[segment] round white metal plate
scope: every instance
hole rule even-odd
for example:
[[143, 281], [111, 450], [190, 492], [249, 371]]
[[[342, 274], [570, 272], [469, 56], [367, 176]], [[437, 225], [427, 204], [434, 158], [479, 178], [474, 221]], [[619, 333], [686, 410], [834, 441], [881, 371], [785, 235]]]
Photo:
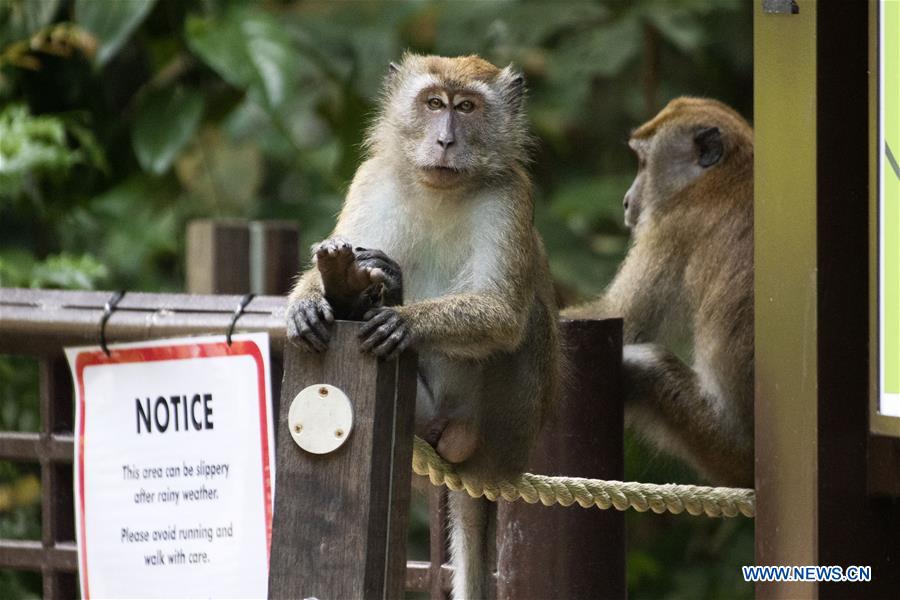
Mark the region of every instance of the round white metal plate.
[[352, 406], [349, 399], [339, 388], [326, 384], [317, 384], [307, 387], [299, 392], [292, 402], [289, 410], [288, 421], [291, 436], [301, 448], [311, 453], [322, 454], [332, 452], [341, 446], [350, 435], [353, 422]]

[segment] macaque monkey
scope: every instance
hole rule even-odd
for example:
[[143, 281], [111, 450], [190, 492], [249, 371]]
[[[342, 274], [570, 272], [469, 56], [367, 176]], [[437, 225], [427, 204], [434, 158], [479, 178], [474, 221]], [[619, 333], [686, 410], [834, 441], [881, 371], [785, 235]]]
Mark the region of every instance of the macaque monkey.
[[[419, 379], [416, 413], [416, 431], [464, 474], [477, 477], [511, 477], [523, 470], [543, 419], [557, 393], [559, 352], [556, 311], [548, 266], [541, 240], [534, 228], [532, 186], [525, 170], [530, 142], [524, 109], [524, 81], [511, 67], [500, 69], [476, 56], [449, 58], [407, 54], [399, 65], [390, 66], [378, 116], [367, 138], [368, 157], [357, 171], [331, 238], [315, 248], [317, 268], [305, 271], [289, 297], [288, 337], [306, 351], [323, 351], [329, 342], [329, 322], [363, 312], [360, 349], [380, 357], [393, 357], [409, 346], [419, 352]], [[491, 574], [484, 568], [494, 557], [495, 508], [487, 501], [452, 492], [450, 508], [454, 598], [484, 598], [491, 592]]]
[[[751, 127], [734, 110], [714, 100], [681, 97], [669, 103], [657, 116], [634, 131], [629, 144], [639, 159], [638, 173], [625, 197], [626, 221], [632, 228], [633, 243], [612, 284], [598, 300], [563, 312], [571, 318], [621, 316], [624, 320], [624, 384], [627, 422], [645, 433], [649, 439], [681, 457], [716, 484], [753, 486], [754, 319], [753, 314], [753, 136]], [[668, 349], [686, 344], [693, 347], [693, 366], [688, 366]]]

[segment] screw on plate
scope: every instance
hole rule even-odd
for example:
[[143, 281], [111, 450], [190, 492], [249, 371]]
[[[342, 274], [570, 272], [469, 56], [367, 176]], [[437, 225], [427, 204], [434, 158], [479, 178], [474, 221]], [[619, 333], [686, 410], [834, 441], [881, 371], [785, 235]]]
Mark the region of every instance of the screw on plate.
[[320, 387], [318, 391], [319, 395], [324, 397], [328, 395], [328, 390], [327, 388], [323, 386], [324, 387]]
[[344, 433], [343, 429], [337, 429], [335, 432], [335, 436], [339, 438], [342, 437], [343, 437]]
[[301, 423], [297, 423], [294, 425], [294, 429], [295, 433], [301, 433], [303, 429], [303, 427]]

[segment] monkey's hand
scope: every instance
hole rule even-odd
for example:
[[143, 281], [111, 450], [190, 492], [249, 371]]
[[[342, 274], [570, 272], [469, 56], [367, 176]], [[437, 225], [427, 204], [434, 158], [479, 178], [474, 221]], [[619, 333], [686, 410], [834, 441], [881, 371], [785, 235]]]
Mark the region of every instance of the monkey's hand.
[[398, 304], [402, 302], [402, 278], [399, 265], [380, 251], [361, 248], [353, 249], [350, 243], [339, 238], [332, 238], [322, 242], [314, 248], [314, 260], [321, 276], [325, 298], [333, 308], [337, 318], [353, 320], [359, 320], [371, 309], [378, 306]]
[[393, 307], [380, 307], [368, 311], [364, 317], [366, 322], [360, 330], [361, 350], [365, 352], [370, 352], [381, 358], [394, 359], [411, 344], [412, 338], [407, 320]]
[[301, 349], [312, 352], [322, 352], [327, 349], [330, 338], [330, 333], [328, 327], [334, 320], [332, 308], [324, 298], [314, 296], [306, 298], [299, 298], [290, 304], [287, 311], [287, 335], [289, 340]]
[[[373, 284], [380, 284], [381, 304], [385, 306], [395, 306], [403, 303], [403, 289], [402, 272], [399, 264], [380, 250], [357, 247], [354, 251], [356, 262], [359, 268], [371, 274], [380, 273], [379, 281], [375, 281], [375, 276], [371, 277]], [[370, 306], [362, 313], [364, 314], [375, 306]]]

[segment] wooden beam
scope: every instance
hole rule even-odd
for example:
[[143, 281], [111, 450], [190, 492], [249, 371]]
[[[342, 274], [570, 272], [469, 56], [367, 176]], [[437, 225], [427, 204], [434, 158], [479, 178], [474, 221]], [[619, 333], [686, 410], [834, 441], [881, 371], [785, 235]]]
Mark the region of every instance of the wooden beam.
[[[500, 502], [498, 508], [498, 596], [501, 600], [561, 598], [625, 598], [627, 594], [625, 576], [625, 534], [623, 513], [614, 510], [584, 509], [578, 506], [566, 507]], [[623, 408], [621, 400], [622, 323], [619, 319], [591, 321], [561, 321], [561, 336], [569, 358], [570, 375], [554, 416], [543, 430], [528, 470], [536, 473], [619, 480], [623, 479]]]
[[[393, 361], [381, 361], [360, 353], [358, 335], [360, 323], [337, 322], [327, 354], [305, 354], [288, 345], [285, 352], [285, 368], [280, 413], [277, 425], [277, 480], [268, 595], [272, 598], [373, 598], [390, 599], [402, 597], [406, 570], [405, 552], [409, 504], [413, 423], [416, 386], [416, 356], [410, 352]], [[351, 400], [354, 412], [354, 427], [346, 443], [332, 453], [316, 456], [298, 448], [286, 428], [289, 409], [294, 396], [307, 386], [325, 383], [340, 388]]]

